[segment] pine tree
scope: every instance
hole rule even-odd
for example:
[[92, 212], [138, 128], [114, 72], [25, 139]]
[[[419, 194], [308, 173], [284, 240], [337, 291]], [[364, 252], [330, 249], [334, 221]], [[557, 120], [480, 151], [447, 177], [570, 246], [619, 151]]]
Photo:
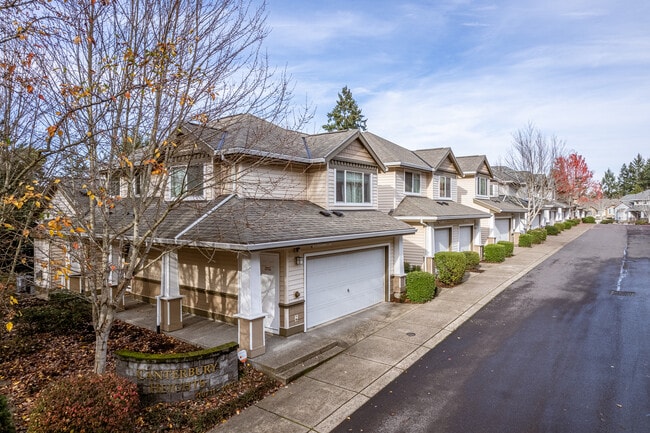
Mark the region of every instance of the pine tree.
[[321, 127], [328, 132], [352, 129], [357, 129], [366, 130], [366, 119], [362, 114], [361, 110], [354, 99], [351, 92], [346, 85], [338, 95], [338, 100], [336, 105], [328, 115], [328, 123]]
[[607, 198], [611, 198], [618, 197], [619, 193], [619, 189], [618, 182], [613, 172], [609, 169], [607, 169], [601, 182], [602, 188], [604, 194]]

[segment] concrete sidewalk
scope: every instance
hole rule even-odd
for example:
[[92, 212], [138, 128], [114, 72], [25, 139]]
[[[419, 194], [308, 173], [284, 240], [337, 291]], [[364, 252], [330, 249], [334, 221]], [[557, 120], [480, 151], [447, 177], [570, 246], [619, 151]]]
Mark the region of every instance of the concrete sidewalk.
[[[293, 374], [307, 373], [241, 413], [213, 429], [209, 433], [230, 432], [240, 433], [311, 432], [329, 432], [370, 398], [434, 347], [497, 295], [537, 265], [593, 226], [581, 224], [556, 236], [549, 236], [545, 243], [528, 248], [515, 247], [515, 255], [500, 264], [481, 263], [481, 273], [472, 273], [468, 280], [456, 287], [442, 289], [434, 300], [425, 304], [408, 304], [384, 303], [334, 322], [288, 338], [267, 335], [267, 353], [250, 361], [257, 367], [272, 374], [283, 374], [291, 381]], [[169, 335], [209, 348], [230, 341], [237, 341], [237, 328], [188, 315], [184, 320], [184, 328]], [[125, 310], [118, 315], [120, 319], [151, 328], [152, 306], [139, 305]], [[311, 370], [311, 363], [321, 364]]]

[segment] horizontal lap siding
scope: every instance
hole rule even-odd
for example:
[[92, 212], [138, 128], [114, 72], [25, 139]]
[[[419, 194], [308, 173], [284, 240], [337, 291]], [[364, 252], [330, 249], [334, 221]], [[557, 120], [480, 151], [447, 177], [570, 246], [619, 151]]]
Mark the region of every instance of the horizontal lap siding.
[[426, 227], [417, 224], [412, 226], [418, 230], [415, 234], [403, 236], [403, 240], [404, 262], [411, 265], [422, 266], [424, 261], [425, 251]]
[[245, 168], [241, 171], [237, 180], [238, 186], [238, 191], [245, 197], [258, 198], [289, 199], [298, 200], [307, 198], [307, 177], [303, 170], [298, 168], [289, 168], [285, 166], [258, 166]]

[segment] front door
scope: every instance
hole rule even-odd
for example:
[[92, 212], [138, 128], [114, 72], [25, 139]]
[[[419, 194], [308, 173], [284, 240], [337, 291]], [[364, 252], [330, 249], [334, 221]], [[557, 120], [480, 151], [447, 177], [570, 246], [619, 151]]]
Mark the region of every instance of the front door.
[[265, 315], [264, 324], [265, 328], [273, 332], [278, 332], [279, 328], [279, 302], [278, 298], [279, 286], [279, 254], [263, 254], [260, 255], [261, 280], [262, 310]]

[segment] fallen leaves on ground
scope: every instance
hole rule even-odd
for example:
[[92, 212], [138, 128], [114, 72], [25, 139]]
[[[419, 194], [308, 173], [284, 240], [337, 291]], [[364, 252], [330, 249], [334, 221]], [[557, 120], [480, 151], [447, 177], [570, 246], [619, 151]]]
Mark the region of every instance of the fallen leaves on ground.
[[[64, 377], [92, 371], [94, 360], [94, 333], [88, 331], [63, 335], [48, 333], [37, 333], [26, 336], [14, 330], [10, 333], [0, 331], [0, 393], [8, 397], [16, 426], [17, 432], [25, 432], [29, 421], [29, 414], [40, 391], [50, 383]], [[160, 404], [142, 408], [138, 421], [139, 433], [162, 432], [198, 432], [205, 431], [277, 389], [281, 385], [248, 365], [240, 365], [240, 380], [223, 388], [220, 393], [209, 398], [173, 403]], [[148, 353], [181, 353], [200, 349], [195, 346], [168, 336], [116, 320], [111, 331], [107, 364], [107, 372], [115, 372], [114, 358], [111, 354], [114, 350], [123, 349]]]

